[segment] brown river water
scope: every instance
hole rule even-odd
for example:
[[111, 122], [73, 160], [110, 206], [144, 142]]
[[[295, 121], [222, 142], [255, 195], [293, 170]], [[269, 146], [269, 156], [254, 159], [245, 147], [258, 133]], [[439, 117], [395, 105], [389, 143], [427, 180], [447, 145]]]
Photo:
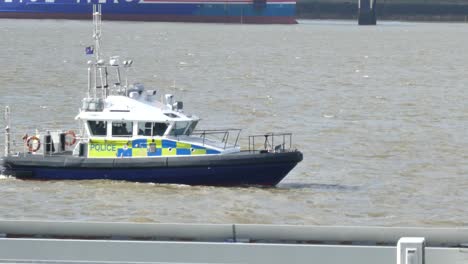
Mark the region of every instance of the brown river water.
[[[24, 181], [2, 175], [0, 182], [0, 219], [203, 223], [258, 223], [323, 225], [408, 226], [468, 226], [468, 88], [468, 24], [382, 22], [376, 27], [358, 27], [354, 21], [302, 21], [297, 25], [248, 25], [118, 22], [104, 22], [103, 45], [105, 54], [134, 59], [131, 78], [163, 93], [172, 93], [184, 102], [185, 111], [202, 117], [199, 128], [243, 128], [242, 144], [246, 144], [247, 135], [268, 132], [293, 132], [294, 147], [304, 152], [304, 160], [275, 188], [236, 188], [198, 187], [107, 181]], [[74, 119], [86, 90], [86, 57], [83, 49], [91, 43], [91, 21], [42, 20], [0, 20], [0, 107], [11, 106], [13, 131], [19, 134], [36, 129], [65, 129], [77, 127]]]

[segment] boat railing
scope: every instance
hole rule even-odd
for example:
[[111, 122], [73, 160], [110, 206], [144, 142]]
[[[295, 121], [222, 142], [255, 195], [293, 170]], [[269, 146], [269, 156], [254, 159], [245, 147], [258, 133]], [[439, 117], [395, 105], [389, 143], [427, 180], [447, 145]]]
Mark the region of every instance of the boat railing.
[[251, 135], [249, 137], [249, 152], [257, 151], [274, 152], [276, 153], [281, 152], [289, 152], [292, 148], [292, 133], [265, 133], [267, 134]]
[[[32, 134], [23, 134], [19, 135], [12, 132], [5, 136], [9, 138], [9, 153], [5, 153], [5, 155], [9, 154], [16, 155], [21, 152], [35, 154], [35, 155], [54, 156], [73, 152], [73, 151], [77, 144], [79, 142], [83, 139], [80, 134], [72, 131], [81, 131], [78, 129], [73, 130], [53, 130], [41, 131], [37, 130]], [[64, 139], [60, 140], [60, 135], [63, 135]]]
[[196, 130], [192, 132], [191, 136], [199, 136], [202, 140], [202, 144], [204, 145], [209, 142], [221, 142], [223, 145], [223, 149], [231, 148], [235, 148], [239, 146], [238, 141], [239, 143], [240, 132], [241, 134], [242, 129], [206, 129], [202, 130]]

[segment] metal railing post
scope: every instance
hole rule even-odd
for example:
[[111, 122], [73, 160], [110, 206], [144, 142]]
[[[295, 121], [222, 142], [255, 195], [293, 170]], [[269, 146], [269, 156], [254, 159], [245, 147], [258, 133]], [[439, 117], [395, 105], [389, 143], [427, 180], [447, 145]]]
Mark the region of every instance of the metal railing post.
[[[234, 147], [236, 147], [238, 144], [239, 137], [241, 132], [240, 130], [236, 131], [238, 132], [237, 135]], [[250, 149], [250, 146], [249, 147]]]
[[227, 144], [229, 137], [229, 132], [227, 131], [225, 135], [226, 136], [225, 139], [224, 149], [226, 149]]
[[285, 152], [285, 136], [287, 135], [283, 134], [283, 141], [282, 148], [282, 152]]
[[274, 140], [275, 134], [273, 133], [271, 133], [271, 147], [272, 151], [274, 151], [275, 145], [274, 144]]
[[292, 134], [288, 135], [290, 136], [290, 147], [288, 148], [292, 149]]
[[203, 146], [205, 146], [206, 130], [205, 132], [204, 130], [202, 134], [203, 136]]
[[5, 151], [4, 156], [8, 156], [10, 153], [10, 141], [11, 137], [10, 130], [10, 111], [9, 106], [6, 106], [5, 109], [5, 115], [4, 117], [6, 126], [5, 127]]
[[398, 240], [397, 246], [397, 264], [425, 264], [425, 237], [403, 237]]

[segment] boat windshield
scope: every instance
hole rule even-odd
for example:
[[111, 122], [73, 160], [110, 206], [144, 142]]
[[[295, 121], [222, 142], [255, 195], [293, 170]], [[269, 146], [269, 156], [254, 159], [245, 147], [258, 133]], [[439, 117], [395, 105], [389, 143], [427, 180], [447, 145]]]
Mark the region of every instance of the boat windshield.
[[186, 132], [186, 135], [191, 135], [195, 129], [196, 125], [197, 127], [198, 121], [192, 121], [190, 125]]
[[187, 129], [191, 122], [187, 121], [183, 121], [179, 122], [175, 122], [169, 134], [169, 135], [173, 136], [177, 136], [184, 135], [187, 133], [184, 133]]

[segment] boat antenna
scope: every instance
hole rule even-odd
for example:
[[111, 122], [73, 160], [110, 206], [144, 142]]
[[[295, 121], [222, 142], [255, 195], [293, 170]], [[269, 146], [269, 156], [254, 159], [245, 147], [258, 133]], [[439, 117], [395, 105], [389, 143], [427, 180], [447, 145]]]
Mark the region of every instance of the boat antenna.
[[93, 7], [93, 22], [94, 26], [93, 33], [93, 37], [95, 41], [95, 52], [96, 62], [100, 60], [101, 53], [100, 55], [101, 49], [101, 41], [102, 23], [101, 19], [102, 15], [101, 10], [101, 5], [98, 5], [94, 4]]
[[[107, 81], [108, 75], [106, 62], [101, 58], [101, 47], [102, 25], [102, 21], [101, 4], [93, 4], [93, 25], [94, 23], [93, 32], [93, 37], [95, 41], [95, 47], [94, 52], [96, 61], [95, 72], [95, 83], [97, 88], [102, 88], [100, 96], [103, 98], [107, 97], [109, 93], [108, 88], [108, 83]], [[94, 95], [96, 98], [97, 94], [96, 88], [95, 91]], [[97, 85], [97, 80], [99, 76], [99, 85]]]

